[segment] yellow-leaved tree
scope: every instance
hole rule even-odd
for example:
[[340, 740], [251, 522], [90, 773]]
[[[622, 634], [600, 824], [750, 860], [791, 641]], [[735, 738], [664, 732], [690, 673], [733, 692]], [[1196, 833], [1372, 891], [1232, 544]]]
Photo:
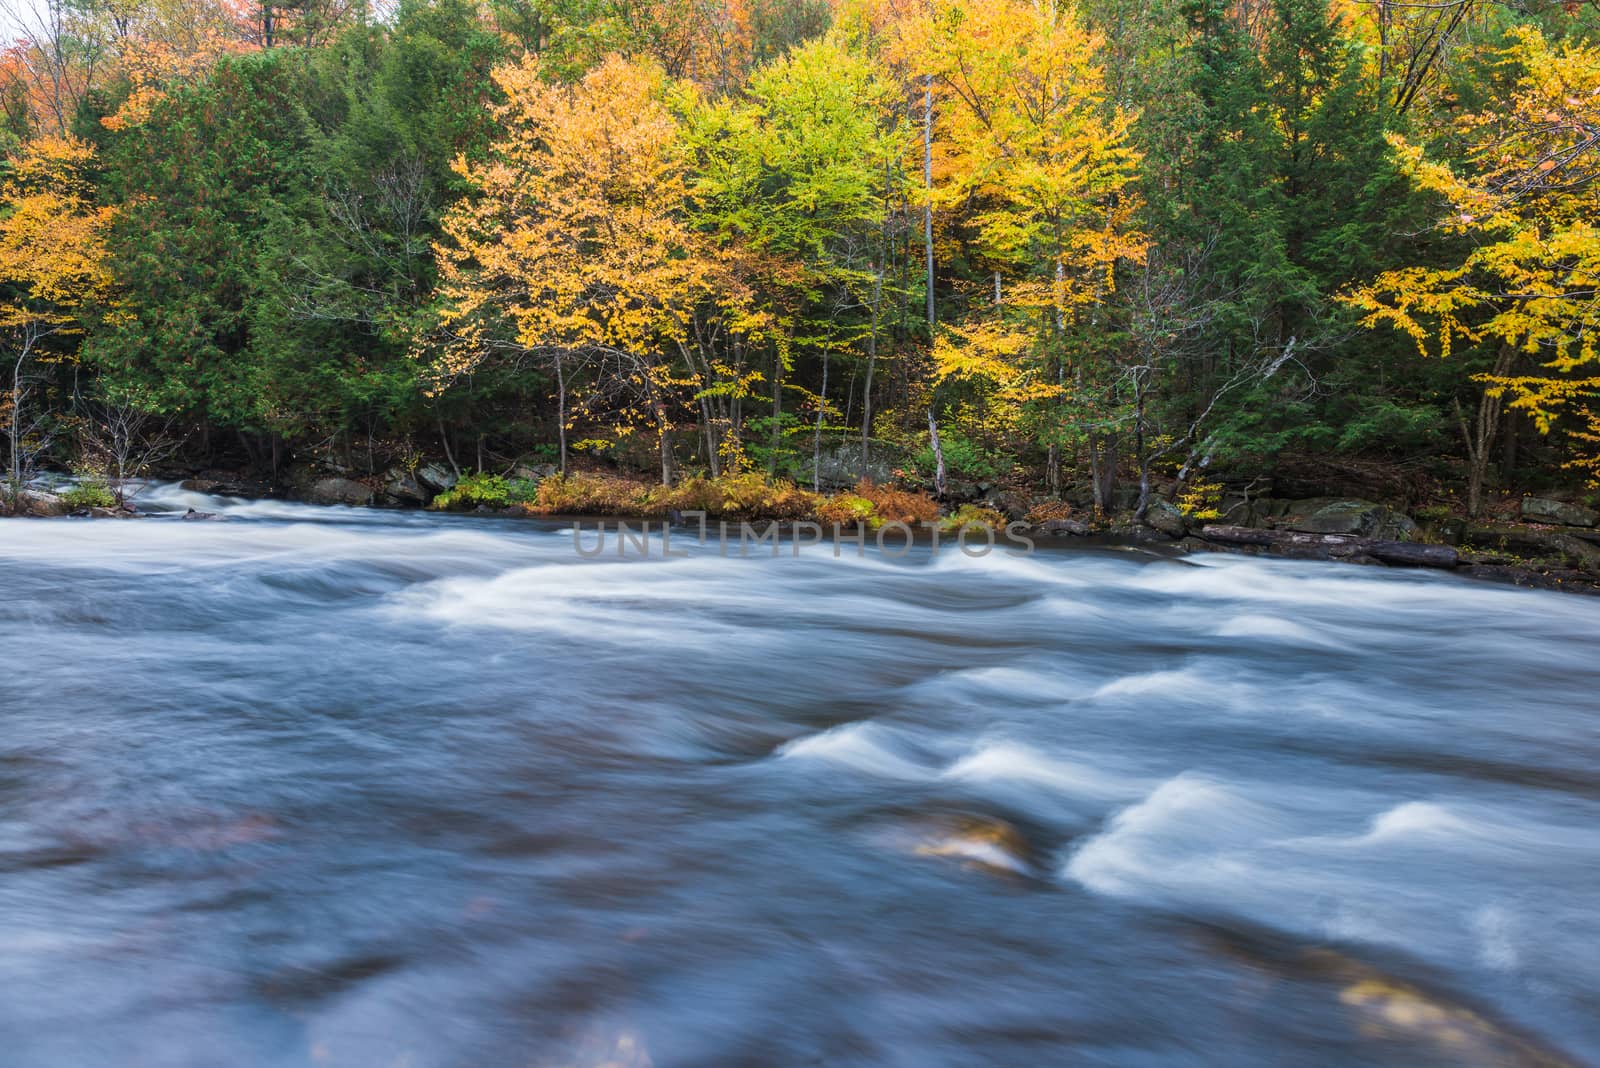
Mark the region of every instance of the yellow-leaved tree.
[[70, 354], [50, 346], [50, 340], [77, 332], [83, 306], [104, 296], [110, 284], [103, 239], [112, 211], [95, 205], [88, 173], [94, 158], [89, 144], [69, 137], [45, 136], [26, 143], [8, 159], [8, 170], [0, 184], [0, 338], [4, 339], [10, 374], [3, 402], [9, 452], [9, 478], [14, 489], [24, 480], [32, 457], [43, 444], [28, 404], [37, 366]]
[[1468, 249], [1461, 261], [1444, 266], [1414, 266], [1389, 271], [1344, 298], [1365, 313], [1364, 325], [1395, 327], [1414, 338], [1422, 354], [1445, 356], [1473, 346], [1493, 354], [1491, 368], [1473, 377], [1485, 387], [1476, 418], [1460, 413], [1469, 459], [1469, 511], [1479, 511], [1490, 449], [1503, 403], [1528, 414], [1543, 433], [1559, 426], [1585, 447], [1575, 465], [1600, 475], [1600, 350], [1596, 340], [1600, 311], [1600, 48], [1574, 41], [1553, 46], [1533, 27], [1519, 27], [1500, 59], [1515, 83], [1509, 101], [1461, 120], [1460, 136], [1472, 147], [1458, 166], [1447, 166], [1401, 138], [1392, 139], [1415, 183], [1442, 196], [1449, 208], [1438, 227]]
[[473, 191], [446, 214], [436, 252], [440, 273], [442, 353], [436, 365], [440, 382], [471, 372], [483, 359], [506, 350], [550, 368], [557, 383], [562, 468], [566, 466], [574, 369], [587, 367], [588, 400], [606, 405], [620, 435], [644, 428], [655, 435], [663, 483], [673, 476], [671, 432], [692, 378], [683, 358], [696, 308], [716, 294], [720, 262], [685, 220], [687, 186], [677, 121], [664, 102], [669, 83], [657, 65], [611, 56], [573, 86], [546, 81], [532, 56], [496, 70], [495, 80], [506, 100], [494, 110], [500, 134], [483, 160], [459, 159], [454, 166]]
[[1062, 402], [1077, 384], [1085, 395], [1097, 376], [1071, 364], [1067, 330], [1112, 296], [1116, 264], [1141, 262], [1147, 240], [1132, 223], [1139, 203], [1133, 188], [1140, 157], [1129, 141], [1131, 115], [1110, 101], [1097, 55], [1101, 41], [1083, 25], [1072, 5], [1009, 0], [942, 0], [903, 16], [890, 56], [903, 70], [922, 74], [930, 120], [926, 194], [935, 217], [991, 275], [970, 294], [972, 313], [941, 325], [934, 336], [935, 381], [962, 380], [977, 389], [989, 423], [1015, 428], [1026, 420], [1049, 449], [1051, 481], [1056, 483]]

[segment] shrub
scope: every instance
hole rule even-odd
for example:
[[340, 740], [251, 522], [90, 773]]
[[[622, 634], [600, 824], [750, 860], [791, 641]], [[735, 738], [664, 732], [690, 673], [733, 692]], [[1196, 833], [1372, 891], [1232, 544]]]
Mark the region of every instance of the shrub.
[[1070, 519], [1073, 511], [1072, 504], [1056, 499], [1050, 499], [1034, 503], [1028, 511], [1025, 518], [1028, 523], [1035, 525], [1041, 525], [1050, 521]]
[[111, 508], [117, 505], [116, 496], [105, 481], [95, 478], [84, 478], [69, 488], [60, 493], [60, 499], [72, 509], [89, 508]]
[[654, 499], [664, 510], [703, 511], [711, 518], [801, 519], [814, 515], [822, 499], [785, 480], [768, 478], [762, 473], [748, 472], [714, 479], [691, 478], [674, 487], [658, 491]]
[[534, 515], [618, 515], [631, 516], [656, 514], [649, 487], [619, 478], [585, 474], [551, 475], [540, 482], [533, 500], [524, 509]]
[[940, 522], [940, 530], [945, 533], [958, 533], [965, 527], [971, 525], [983, 526], [996, 531], [1003, 530], [1007, 524], [1006, 518], [996, 511], [970, 504], [964, 504], [955, 512]]
[[429, 507], [439, 510], [466, 510], [480, 506], [505, 507], [511, 502], [511, 487], [503, 477], [482, 472], [477, 472], [462, 476], [451, 489], [436, 496]]
[[914, 525], [924, 522], [936, 522], [940, 516], [939, 504], [926, 494], [902, 490], [889, 486], [881, 486], [864, 479], [856, 486], [855, 495], [866, 499], [872, 503], [876, 514], [881, 521], [899, 521]]
[[873, 529], [881, 524], [872, 501], [854, 494], [840, 494], [823, 501], [815, 510], [815, 518], [825, 526], [848, 527], [858, 523]]
[[1453, 509], [1448, 505], [1444, 504], [1431, 504], [1417, 508], [1413, 513], [1413, 518], [1421, 523], [1440, 522], [1450, 519], [1454, 513]]
[[[981, 480], [991, 480], [1003, 476], [1015, 464], [1012, 459], [1001, 452], [989, 449], [950, 428], [941, 432], [941, 447], [947, 470], [952, 475]], [[936, 468], [936, 459], [930, 443], [921, 447], [911, 458], [911, 464], [919, 474], [931, 478]]]
[[1198, 480], [1186, 486], [1175, 503], [1182, 514], [1194, 520], [1209, 520], [1222, 518], [1222, 513], [1220, 508], [1224, 487], [1219, 483], [1209, 483]]

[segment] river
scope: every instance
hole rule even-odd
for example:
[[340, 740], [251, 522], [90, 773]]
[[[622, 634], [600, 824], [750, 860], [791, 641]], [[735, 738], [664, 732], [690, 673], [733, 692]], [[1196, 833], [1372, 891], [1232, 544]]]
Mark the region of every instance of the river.
[[[673, 538], [684, 557], [584, 557], [558, 523], [222, 501], [160, 485], [141, 498], [147, 520], [0, 520], [0, 1062], [11, 1068], [254, 1066], [676, 1068], [731, 1066], [1600, 1065], [1600, 600], [1484, 585], [1443, 574], [1220, 556], [1172, 560], [1136, 550], [1040, 550], [1028, 556], [808, 551], [742, 558]], [[226, 522], [180, 520], [189, 506], [223, 513]]]

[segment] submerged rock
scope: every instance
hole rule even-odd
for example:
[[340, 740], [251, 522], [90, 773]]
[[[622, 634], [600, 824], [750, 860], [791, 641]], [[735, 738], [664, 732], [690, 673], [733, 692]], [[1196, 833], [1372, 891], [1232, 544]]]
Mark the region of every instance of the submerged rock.
[[1213, 947], [1256, 968], [1294, 981], [1321, 984], [1335, 992], [1357, 1033], [1371, 1040], [1425, 1045], [1447, 1054], [1450, 1063], [1490, 1068], [1576, 1068], [1578, 1063], [1532, 1036], [1521, 1033], [1510, 1024], [1461, 1003], [1444, 992], [1425, 989], [1337, 949], [1325, 946], [1285, 946], [1272, 934], [1213, 928], [1203, 933]]
[[1339, 1001], [1355, 1013], [1361, 1033], [1372, 1037], [1422, 1041], [1449, 1052], [1460, 1064], [1528, 1068], [1574, 1068], [1574, 1063], [1555, 1051], [1543, 1047], [1472, 1010], [1353, 962], [1346, 969], [1355, 973], [1352, 982], [1340, 992]]
[[913, 849], [915, 855], [952, 859], [962, 862], [963, 866], [996, 874], [1031, 875], [1035, 868], [1028, 858], [1030, 851], [1026, 839], [1014, 826], [1002, 820], [984, 817], [964, 816], [952, 818], [929, 827]]

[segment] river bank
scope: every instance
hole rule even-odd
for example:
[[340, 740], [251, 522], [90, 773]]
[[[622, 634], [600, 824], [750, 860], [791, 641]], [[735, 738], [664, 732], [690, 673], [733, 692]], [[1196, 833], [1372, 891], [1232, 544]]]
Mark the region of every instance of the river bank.
[[[439, 507], [476, 514], [638, 524], [677, 522], [696, 515], [762, 530], [772, 524], [812, 523], [836, 535], [904, 528], [923, 538], [934, 529], [951, 538], [965, 530], [989, 528], [989, 543], [1136, 545], [1171, 553], [1223, 553], [1444, 570], [1475, 579], [1533, 588], [1600, 594], [1600, 514], [1576, 502], [1528, 497], [1517, 508], [1521, 521], [1472, 519], [1435, 512], [1416, 518], [1390, 505], [1354, 497], [1283, 498], [1223, 496], [1208, 513], [1192, 516], [1155, 494], [1138, 521], [1132, 508], [1105, 517], [1066, 502], [1006, 492], [972, 493], [968, 502], [942, 504], [925, 495], [865, 483], [827, 498], [751, 476], [741, 481], [687, 481], [666, 497], [653, 485], [579, 475], [563, 481], [549, 466], [517, 468], [516, 483], [529, 500], [506, 502], [508, 481], [500, 480], [499, 497], [435, 464], [423, 464], [404, 474], [359, 481], [328, 473], [275, 484], [228, 471], [175, 484], [195, 497], [186, 519], [212, 518], [220, 501], [286, 499], [315, 505], [407, 509]], [[10, 500], [0, 497], [0, 513], [46, 518], [129, 519], [140, 515], [136, 491], [127, 501], [95, 498], [68, 481], [39, 483]], [[376, 481], [396, 492], [373, 488]]]

